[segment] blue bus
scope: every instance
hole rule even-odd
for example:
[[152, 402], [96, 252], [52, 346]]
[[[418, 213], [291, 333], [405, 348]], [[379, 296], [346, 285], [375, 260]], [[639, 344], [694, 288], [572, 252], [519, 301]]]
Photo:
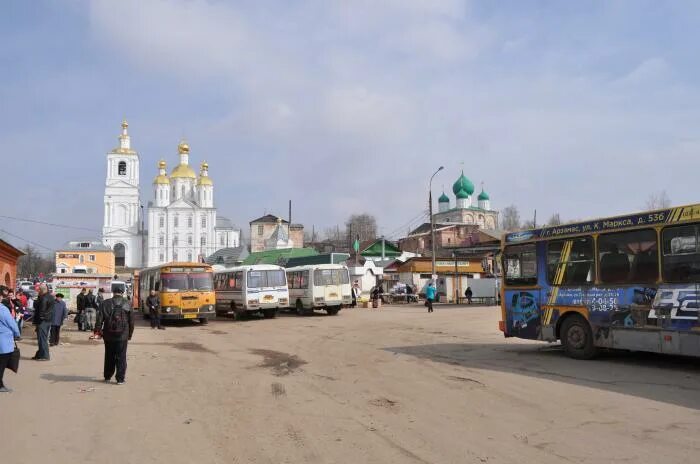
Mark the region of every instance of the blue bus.
[[505, 336], [553, 342], [560, 340], [567, 355], [577, 359], [591, 359], [601, 349], [618, 349], [693, 356], [700, 356], [700, 324], [698, 318], [700, 307], [700, 204], [509, 233], [502, 237], [501, 256], [502, 271], [501, 303], [502, 319], [498, 326]]

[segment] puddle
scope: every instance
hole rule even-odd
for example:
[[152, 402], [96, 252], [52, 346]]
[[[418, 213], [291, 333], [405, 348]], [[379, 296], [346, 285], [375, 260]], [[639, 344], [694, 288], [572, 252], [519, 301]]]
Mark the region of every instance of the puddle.
[[308, 363], [295, 355], [288, 354], [271, 350], [257, 349], [251, 349], [250, 353], [263, 357], [263, 362], [257, 366], [260, 367], [271, 368], [274, 376], [285, 376], [292, 373], [301, 366]]

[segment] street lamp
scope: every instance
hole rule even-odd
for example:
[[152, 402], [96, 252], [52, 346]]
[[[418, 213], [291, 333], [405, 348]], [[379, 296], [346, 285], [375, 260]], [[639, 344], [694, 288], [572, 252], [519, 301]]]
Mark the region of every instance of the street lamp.
[[436, 260], [435, 256], [436, 252], [435, 237], [434, 221], [433, 214], [432, 191], [432, 181], [437, 173], [444, 169], [444, 167], [440, 166], [431, 177], [429, 183], [429, 210], [431, 229], [431, 243], [432, 253], [431, 251], [432, 259], [432, 269], [431, 280], [436, 280]]

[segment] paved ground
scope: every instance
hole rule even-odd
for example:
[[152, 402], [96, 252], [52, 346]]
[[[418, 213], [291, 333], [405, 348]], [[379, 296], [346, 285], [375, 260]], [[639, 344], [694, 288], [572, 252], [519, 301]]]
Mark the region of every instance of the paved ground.
[[[139, 325], [130, 346], [127, 386], [101, 384], [102, 344], [88, 341], [85, 334], [69, 331], [64, 338], [71, 343], [54, 349], [51, 363], [23, 360], [20, 375], [5, 374], [15, 393], [0, 396], [0, 415], [3, 425], [2, 464], [42, 462], [156, 463], [514, 463], [608, 462], [663, 463], [693, 462], [700, 451], [700, 361], [647, 355], [619, 354], [592, 361], [567, 360], [558, 347], [503, 338], [496, 329], [499, 316], [497, 308], [440, 308], [428, 315], [420, 305], [373, 310], [344, 310], [337, 317], [280, 317], [275, 320], [215, 321], [206, 326], [185, 323], [160, 332]], [[20, 343], [25, 359], [34, 353], [33, 339]]]

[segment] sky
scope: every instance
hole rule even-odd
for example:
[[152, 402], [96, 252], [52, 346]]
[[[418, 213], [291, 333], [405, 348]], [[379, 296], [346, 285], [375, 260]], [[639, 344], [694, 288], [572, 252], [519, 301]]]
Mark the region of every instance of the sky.
[[51, 250], [71, 239], [101, 236], [107, 152], [117, 146], [121, 119], [127, 117], [133, 146], [141, 156], [141, 197], [145, 204], [153, 198], [151, 182], [161, 158], [174, 168], [179, 140], [185, 136], [191, 147], [190, 164], [209, 163], [218, 211], [246, 231], [248, 222], [266, 213], [287, 216], [287, 201], [294, 201], [293, 220], [317, 231], [341, 224], [354, 212], [375, 214], [381, 233], [396, 239], [418, 223], [427, 208], [428, 178], [441, 165], [446, 168], [432, 181], [435, 199], [444, 188], [454, 203], [451, 187], [462, 170], [478, 188], [483, 183], [495, 210], [514, 204], [526, 219], [536, 210], [540, 221], [559, 211], [563, 220], [621, 214], [643, 209], [650, 193], [665, 190], [674, 205], [698, 202], [696, 173], [700, 171], [700, 61], [700, 4], [692, 1], [613, 1], [303, 0], [295, 1], [153, 0], [3, 0], [0, 4], [0, 134], [4, 215], [73, 226], [81, 229], [58, 228], [0, 217], [0, 237], [20, 246], [29, 241]]

